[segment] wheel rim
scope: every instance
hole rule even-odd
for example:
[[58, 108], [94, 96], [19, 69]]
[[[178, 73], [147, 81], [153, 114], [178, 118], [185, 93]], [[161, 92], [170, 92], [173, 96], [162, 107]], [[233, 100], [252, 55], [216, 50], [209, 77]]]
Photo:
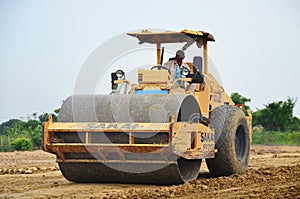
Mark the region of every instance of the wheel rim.
[[244, 158], [246, 150], [246, 136], [244, 127], [241, 125], [240, 125], [237, 130], [236, 132], [235, 139], [235, 150], [236, 156], [238, 160], [239, 161], [240, 161]]

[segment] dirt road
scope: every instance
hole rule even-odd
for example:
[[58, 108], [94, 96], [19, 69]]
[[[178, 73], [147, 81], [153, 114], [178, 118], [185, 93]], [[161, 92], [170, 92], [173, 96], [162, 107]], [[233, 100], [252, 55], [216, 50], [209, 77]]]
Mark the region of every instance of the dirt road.
[[235, 175], [227, 177], [210, 178], [205, 164], [202, 164], [198, 179], [192, 182], [181, 185], [173, 186], [135, 185], [127, 184], [78, 184], [70, 182], [63, 178], [55, 162], [55, 156], [42, 151], [22, 152], [0, 153], [0, 198], [167, 198], [235, 198], [300, 198], [300, 147], [292, 146], [268, 146], [257, 145], [252, 146], [249, 167], [247, 173], [243, 175]]

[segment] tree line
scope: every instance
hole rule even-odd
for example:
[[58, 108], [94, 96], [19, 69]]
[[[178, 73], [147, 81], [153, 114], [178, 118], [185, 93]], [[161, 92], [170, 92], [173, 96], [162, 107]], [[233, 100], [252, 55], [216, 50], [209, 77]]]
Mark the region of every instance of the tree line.
[[[279, 131], [283, 132], [290, 131], [290, 132], [295, 131], [300, 131], [300, 119], [292, 114], [296, 104], [296, 99], [288, 97], [286, 101], [275, 101], [264, 105], [264, 108], [253, 111], [252, 112], [253, 123], [253, 127], [261, 126], [266, 131]], [[246, 104], [251, 101], [251, 99], [243, 96], [238, 93], [231, 93], [231, 99], [237, 104], [245, 104], [245, 113], [247, 116], [247, 110], [250, 110], [250, 107]]]
[[36, 113], [34, 113], [29, 116], [27, 122], [19, 119], [11, 119], [5, 122], [0, 125], [0, 151], [12, 151], [17, 150], [21, 151], [28, 150], [40, 149], [42, 145], [42, 125], [47, 119], [49, 114], [52, 114], [53, 121], [57, 121], [57, 116], [60, 109], [56, 109], [51, 113], [43, 113], [39, 115]]
[[[52, 114], [53, 121], [57, 121], [57, 117], [60, 109], [56, 109], [51, 113], [44, 113], [39, 115], [36, 113], [31, 114], [27, 121], [25, 121], [18, 119], [11, 119], [5, 122], [0, 125], [0, 151], [29, 150], [40, 149], [42, 146], [42, 124], [46, 121], [49, 114]], [[264, 136], [269, 140], [270, 135], [283, 136], [287, 137], [288, 134], [283, 134], [280, 132], [297, 132], [290, 135], [291, 139], [297, 141], [291, 143], [300, 143], [300, 119], [292, 114], [296, 104], [296, 99], [290, 98], [288, 97], [286, 101], [275, 101], [264, 105], [264, 108], [256, 110], [252, 110], [253, 124], [253, 131], [268, 132]], [[245, 97], [238, 93], [232, 93], [231, 98], [235, 104], [244, 104], [245, 110], [245, 114], [248, 115], [247, 111], [252, 109], [248, 104], [252, 99]], [[253, 134], [253, 136], [262, 136], [262, 134], [257, 135]]]

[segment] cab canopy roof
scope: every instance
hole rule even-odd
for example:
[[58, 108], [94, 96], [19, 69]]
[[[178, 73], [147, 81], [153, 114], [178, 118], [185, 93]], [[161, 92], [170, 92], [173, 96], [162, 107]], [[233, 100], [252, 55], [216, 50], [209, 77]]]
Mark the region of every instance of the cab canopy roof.
[[129, 35], [138, 38], [140, 44], [145, 43], [159, 44], [160, 43], [173, 43], [190, 42], [191, 40], [199, 42], [202, 41], [201, 44], [204, 40], [209, 41], [215, 41], [215, 40], [212, 34], [202, 31], [197, 31], [187, 30], [185, 29], [179, 32], [174, 31], [158, 32], [154, 32], [146, 30], [142, 30], [141, 32], [132, 32], [126, 33]]

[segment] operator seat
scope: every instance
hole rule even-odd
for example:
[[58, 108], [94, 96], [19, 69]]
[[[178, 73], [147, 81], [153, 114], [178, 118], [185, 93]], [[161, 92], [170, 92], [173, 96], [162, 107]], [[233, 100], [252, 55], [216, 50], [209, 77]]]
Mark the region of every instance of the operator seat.
[[193, 78], [192, 83], [203, 83], [204, 79], [202, 74], [203, 70], [203, 58], [200, 56], [195, 56], [193, 59], [193, 65], [194, 73], [192, 78], [192, 80]]

